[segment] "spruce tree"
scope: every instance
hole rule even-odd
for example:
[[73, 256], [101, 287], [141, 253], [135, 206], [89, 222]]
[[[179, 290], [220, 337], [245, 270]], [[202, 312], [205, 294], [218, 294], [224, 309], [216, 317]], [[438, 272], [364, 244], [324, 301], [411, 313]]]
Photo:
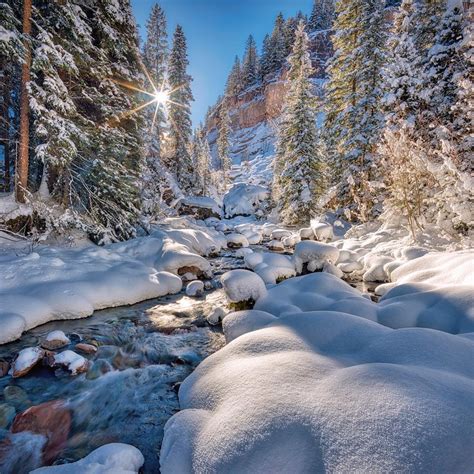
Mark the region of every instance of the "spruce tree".
[[260, 57], [259, 63], [259, 67], [260, 77], [263, 81], [267, 75], [272, 72], [271, 60], [271, 56], [272, 52], [271, 53], [272, 44], [270, 35], [266, 34], [263, 41], [262, 47], [262, 51]]
[[211, 154], [209, 144], [206, 137], [204, 135], [202, 128], [195, 129], [193, 140], [193, 164], [195, 168], [195, 173], [196, 191], [198, 195], [207, 196], [209, 195], [211, 180]]
[[225, 179], [227, 182], [229, 172], [232, 164], [230, 156], [230, 131], [231, 133], [230, 124], [230, 119], [228, 107], [226, 101], [224, 100], [221, 105], [219, 113], [219, 134], [217, 143], [218, 145], [219, 161], [220, 159], [221, 169], [223, 170]]
[[242, 90], [242, 69], [240, 59], [237, 55], [235, 58], [234, 64], [228, 78], [226, 85], [226, 95], [235, 96], [239, 94]]
[[252, 35], [250, 35], [247, 41], [242, 67], [242, 80], [244, 88], [248, 88], [253, 86], [257, 84], [259, 78], [258, 67], [258, 55], [255, 41]]
[[415, 43], [417, 7], [413, 0], [403, 0], [402, 4], [394, 19], [394, 24], [388, 40], [387, 57], [387, 63], [383, 73], [383, 89], [384, 95], [383, 102], [386, 109], [387, 123], [394, 130], [402, 128], [413, 129], [421, 107], [420, 103], [421, 99], [420, 94], [423, 82], [422, 78], [424, 65]]
[[334, 24], [335, 34], [333, 38], [335, 54], [328, 68], [329, 80], [326, 89], [326, 104], [327, 112], [325, 122], [327, 148], [333, 150], [331, 167], [334, 181], [338, 186], [338, 196], [335, 202], [353, 217], [364, 220], [368, 219], [373, 205], [370, 183], [376, 168], [373, 163], [375, 150], [380, 138], [384, 119], [381, 109], [382, 87], [382, 69], [384, 65], [386, 40], [384, 14], [384, 2], [380, 0], [350, 0], [337, 2], [337, 16]]
[[313, 71], [309, 51], [309, 40], [305, 30], [304, 22], [300, 22], [296, 34], [295, 42], [292, 53], [289, 58], [290, 67], [289, 76], [289, 89], [285, 101], [284, 115], [280, 124], [275, 169], [273, 194], [274, 200], [278, 203], [280, 217], [285, 223], [292, 224], [309, 220], [314, 212], [317, 199], [324, 191], [325, 184], [323, 162], [317, 149], [316, 104], [311, 77]]
[[[161, 143], [163, 136], [165, 118], [164, 109], [165, 104], [157, 104], [147, 110], [147, 121], [150, 125], [146, 130], [147, 154], [145, 163], [142, 172], [143, 189], [142, 193], [143, 201], [143, 211], [146, 216], [150, 217], [157, 214], [161, 200], [162, 188], [165, 183], [163, 175], [163, 166], [161, 160]], [[148, 89], [155, 87], [158, 91], [166, 89], [165, 83], [168, 54], [168, 46], [166, 24], [166, 19], [163, 9], [156, 3], [152, 9], [147, 25], [147, 36], [143, 51], [144, 63], [152, 83], [148, 85]]]
[[312, 11], [309, 20], [308, 25], [310, 33], [311, 32], [331, 29], [334, 18], [335, 13], [334, 4], [334, 0], [314, 0]]
[[190, 148], [192, 136], [191, 109], [191, 102], [194, 101], [191, 89], [191, 84], [192, 78], [187, 72], [187, 68], [189, 63], [187, 55], [187, 43], [181, 26], [179, 24], [176, 28], [173, 39], [173, 44], [169, 59], [168, 76], [169, 85], [171, 90], [170, 97], [169, 113], [170, 125], [170, 134], [172, 150], [170, 158], [166, 164], [168, 168], [176, 177], [180, 186], [185, 191], [190, 191], [193, 186], [193, 175], [192, 162], [190, 154]]

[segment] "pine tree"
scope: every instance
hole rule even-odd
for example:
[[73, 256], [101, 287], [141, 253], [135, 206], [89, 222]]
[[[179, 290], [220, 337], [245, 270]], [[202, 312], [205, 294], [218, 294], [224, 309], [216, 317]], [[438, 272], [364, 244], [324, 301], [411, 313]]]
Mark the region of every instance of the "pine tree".
[[[151, 130], [146, 129], [147, 153], [146, 160], [142, 172], [143, 190], [142, 194], [143, 200], [143, 211], [146, 216], [153, 216], [157, 214], [161, 200], [162, 189], [165, 184], [163, 173], [163, 165], [161, 161], [161, 142], [163, 138], [163, 132], [165, 119], [164, 108], [161, 104], [149, 109], [146, 120], [151, 124]], [[143, 50], [144, 62], [152, 83], [149, 87], [154, 87], [158, 90], [165, 90], [165, 84], [168, 55], [168, 48], [166, 18], [163, 9], [156, 3], [152, 9], [147, 25], [147, 38]]]
[[221, 165], [221, 169], [223, 170], [225, 179], [227, 181], [229, 172], [232, 164], [230, 156], [230, 143], [229, 138], [231, 130], [230, 127], [230, 119], [228, 107], [226, 101], [223, 101], [220, 108], [219, 115], [219, 126], [218, 147], [219, 157]]
[[311, 32], [331, 29], [334, 18], [335, 13], [334, 4], [334, 0], [314, 0], [312, 11], [309, 20], [309, 31]]
[[383, 72], [383, 85], [384, 95], [383, 102], [386, 109], [387, 123], [394, 130], [407, 127], [413, 129], [420, 110], [420, 95], [423, 82], [422, 78], [424, 65], [415, 44], [417, 8], [413, 0], [404, 0], [394, 20], [394, 25], [388, 40], [387, 57], [387, 64]]
[[262, 51], [260, 56], [259, 67], [260, 76], [261, 80], [264, 80], [266, 76], [272, 72], [271, 60], [271, 56], [272, 52], [271, 53], [272, 44], [270, 35], [266, 34], [263, 41], [262, 47]]
[[287, 55], [287, 51], [286, 24], [282, 12], [276, 18], [274, 27], [272, 32], [271, 39], [271, 48], [270, 63], [272, 71], [278, 71], [284, 64], [286, 60]]
[[305, 30], [304, 22], [300, 22], [296, 34], [295, 43], [289, 61], [290, 65], [289, 78], [290, 87], [285, 100], [284, 116], [280, 125], [276, 159], [273, 195], [275, 200], [279, 205], [280, 218], [287, 224], [302, 222], [311, 218], [317, 199], [324, 192], [324, 168], [321, 156], [317, 150], [316, 107], [313, 85], [310, 79], [313, 70], [309, 53], [309, 40]]
[[257, 84], [259, 76], [258, 69], [258, 55], [255, 41], [252, 35], [250, 35], [247, 41], [242, 67], [242, 77], [243, 87], [248, 88], [253, 86]]
[[384, 118], [381, 112], [382, 84], [382, 76], [381, 72], [385, 62], [385, 43], [384, 1], [380, 0], [351, 0], [346, 2], [338, 1], [337, 6], [337, 14], [334, 26], [335, 34], [333, 39], [335, 50], [335, 54], [328, 68], [329, 80], [326, 89], [327, 114], [325, 121], [327, 148], [334, 150], [331, 164], [333, 180], [338, 186], [338, 196], [336, 204], [352, 213], [352, 217], [364, 220], [368, 219], [373, 203], [370, 185], [374, 170], [374, 153], [380, 137]]
[[228, 78], [226, 85], [226, 95], [235, 96], [239, 94], [242, 90], [242, 69], [240, 59], [237, 55], [235, 58], [234, 64]]
[[172, 145], [172, 151], [170, 159], [166, 164], [176, 177], [180, 185], [184, 191], [190, 191], [193, 186], [193, 174], [190, 150], [192, 135], [191, 113], [190, 104], [194, 100], [191, 89], [191, 84], [192, 78], [187, 72], [187, 67], [189, 63], [187, 55], [187, 43], [181, 26], [177, 25], [173, 39], [173, 44], [169, 59], [168, 78], [169, 84], [171, 89], [169, 111], [169, 118], [171, 123], [170, 134]]

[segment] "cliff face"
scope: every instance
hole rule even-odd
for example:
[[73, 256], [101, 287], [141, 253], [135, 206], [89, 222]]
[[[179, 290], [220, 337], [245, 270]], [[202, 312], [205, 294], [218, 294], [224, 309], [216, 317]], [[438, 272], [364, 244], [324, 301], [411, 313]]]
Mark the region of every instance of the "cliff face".
[[[229, 107], [232, 126], [232, 157], [235, 164], [239, 164], [243, 161], [251, 160], [259, 154], [267, 154], [273, 152], [274, 136], [272, 123], [278, 119], [282, 112], [284, 100], [286, 94], [288, 70], [284, 68], [278, 75], [267, 77], [260, 86], [255, 87], [229, 99]], [[313, 76], [316, 88], [320, 88], [326, 77], [325, 65], [332, 54], [332, 48], [330, 38], [331, 31], [322, 31], [314, 33], [311, 37], [311, 55], [313, 66], [315, 71]], [[207, 133], [214, 156], [216, 156], [215, 143], [217, 135], [218, 112], [207, 123]]]

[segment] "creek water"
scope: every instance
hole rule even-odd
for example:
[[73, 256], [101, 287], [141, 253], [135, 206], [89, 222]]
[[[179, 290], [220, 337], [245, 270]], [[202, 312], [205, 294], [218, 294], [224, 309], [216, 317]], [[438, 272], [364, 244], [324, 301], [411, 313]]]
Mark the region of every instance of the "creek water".
[[[10, 359], [22, 349], [38, 345], [48, 332], [58, 329], [63, 331], [72, 339], [71, 350], [79, 340], [100, 346], [95, 356], [85, 356], [92, 361], [88, 372], [75, 377], [60, 369], [55, 370], [41, 366], [34, 369], [25, 377], [14, 379], [10, 376], [0, 377], [0, 422], [2, 409], [11, 415], [13, 408], [17, 414], [29, 407], [53, 400], [63, 400], [73, 416], [67, 443], [54, 463], [59, 464], [76, 461], [103, 444], [117, 442], [132, 444], [141, 450], [146, 460], [143, 473], [159, 472], [159, 454], [165, 423], [179, 408], [177, 392], [179, 385], [201, 361], [224, 345], [224, 339], [220, 327], [212, 327], [206, 321], [206, 316], [216, 307], [225, 305], [225, 296], [214, 280], [214, 287], [199, 298], [188, 298], [183, 293], [145, 302], [132, 306], [99, 311], [87, 319], [52, 322], [29, 331], [18, 341], [0, 347], [0, 358]], [[4, 427], [0, 429], [0, 473], [5, 474], [23, 474], [41, 465], [41, 450], [45, 441], [41, 436], [24, 433], [11, 435], [4, 419]], [[211, 260], [215, 277], [230, 269], [242, 267], [243, 262], [230, 252]]]

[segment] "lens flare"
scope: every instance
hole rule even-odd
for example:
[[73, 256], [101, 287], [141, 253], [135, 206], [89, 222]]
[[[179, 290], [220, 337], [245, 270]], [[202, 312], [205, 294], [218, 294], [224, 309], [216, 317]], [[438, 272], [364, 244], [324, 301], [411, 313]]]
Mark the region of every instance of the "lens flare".
[[166, 104], [169, 100], [169, 92], [165, 90], [161, 90], [156, 92], [155, 91], [154, 97], [157, 104], [162, 105]]

